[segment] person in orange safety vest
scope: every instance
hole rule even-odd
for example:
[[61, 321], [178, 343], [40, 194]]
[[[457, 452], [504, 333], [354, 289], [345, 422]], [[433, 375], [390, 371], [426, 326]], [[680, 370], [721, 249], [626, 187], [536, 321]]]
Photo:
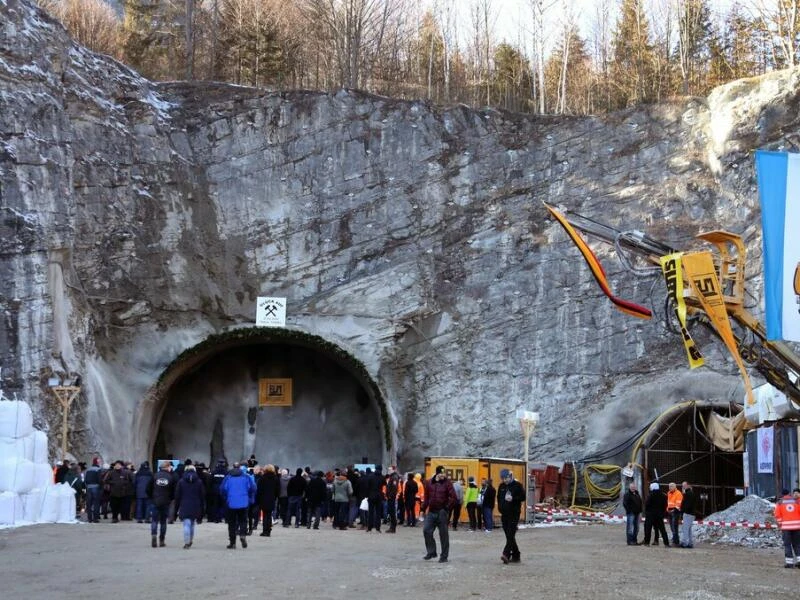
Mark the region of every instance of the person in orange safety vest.
[[785, 555], [785, 568], [791, 568], [800, 567], [800, 489], [795, 488], [793, 495], [789, 495], [788, 489], [783, 490], [782, 498], [776, 503], [774, 515], [782, 533]]
[[680, 511], [683, 495], [680, 489], [678, 489], [676, 483], [673, 482], [669, 483], [667, 497], [667, 515], [669, 520], [672, 537], [671, 543], [676, 546], [680, 544], [679, 531], [681, 512]]

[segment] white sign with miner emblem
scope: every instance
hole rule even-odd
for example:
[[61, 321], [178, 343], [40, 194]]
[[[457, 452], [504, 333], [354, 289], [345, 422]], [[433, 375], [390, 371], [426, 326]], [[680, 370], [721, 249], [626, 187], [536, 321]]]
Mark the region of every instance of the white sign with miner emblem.
[[286, 319], [286, 298], [266, 297], [258, 297], [257, 301], [256, 322], [256, 326], [271, 327], [285, 327]]

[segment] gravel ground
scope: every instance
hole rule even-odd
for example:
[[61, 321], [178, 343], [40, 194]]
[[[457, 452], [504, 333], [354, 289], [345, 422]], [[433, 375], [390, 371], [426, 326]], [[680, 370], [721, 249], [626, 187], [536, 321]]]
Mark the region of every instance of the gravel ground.
[[225, 525], [199, 524], [193, 548], [183, 551], [181, 526], [169, 526], [166, 548], [151, 549], [148, 525], [104, 522], [99, 524], [40, 525], [0, 531], [0, 579], [4, 598], [40, 599], [85, 598], [97, 595], [113, 599], [294, 598], [301, 600], [403, 600], [439, 597], [462, 600], [473, 597], [509, 600], [537, 598], [621, 599], [659, 598], [705, 600], [752, 598], [796, 598], [800, 582], [800, 569], [784, 570], [782, 550], [699, 544], [692, 550], [658, 547], [630, 547], [625, 544], [622, 525], [539, 526], [518, 532], [523, 561], [520, 565], [503, 565], [498, 558], [505, 539], [499, 529], [488, 535], [460, 530], [451, 533], [450, 563], [423, 562], [424, 547], [421, 528], [399, 528], [396, 535], [368, 533], [359, 530], [335, 531], [323, 524], [319, 531], [276, 527], [271, 538], [250, 537], [249, 549], [226, 550], [227, 532]]

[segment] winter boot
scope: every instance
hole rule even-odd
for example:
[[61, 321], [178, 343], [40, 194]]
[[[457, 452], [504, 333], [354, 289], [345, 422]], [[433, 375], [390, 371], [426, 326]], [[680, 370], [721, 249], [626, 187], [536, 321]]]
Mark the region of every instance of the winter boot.
[[248, 544], [247, 543], [246, 537], [242, 536], [240, 538], [240, 543], [241, 541], [242, 548], [247, 548]]
[[156, 535], [152, 535], [151, 538], [151, 546], [154, 548], [158, 547], [157, 546], [157, 537]]
[[165, 547], [165, 540], [164, 538], [160, 538], [159, 541], [159, 546], [161, 547]]

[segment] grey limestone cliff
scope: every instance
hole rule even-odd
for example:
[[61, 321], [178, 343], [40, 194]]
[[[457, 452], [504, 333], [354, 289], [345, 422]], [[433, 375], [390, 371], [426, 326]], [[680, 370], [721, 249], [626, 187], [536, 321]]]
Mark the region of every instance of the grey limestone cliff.
[[[798, 70], [784, 71], [724, 86], [705, 98], [687, 98], [593, 118], [524, 116], [462, 107], [442, 108], [359, 93], [273, 92], [209, 83], [154, 84], [107, 57], [95, 55], [73, 43], [60, 25], [23, 0], [0, 0], [0, 361], [3, 389], [31, 400], [41, 424], [57, 425], [59, 413], [49, 398], [46, 378], [82, 376], [82, 398], [71, 415], [73, 452], [137, 458], [153, 451], [162, 418], [187, 375], [220, 363], [213, 358], [245, 342], [298, 345], [324, 353], [353, 376], [366, 396], [357, 409], [332, 412], [355, 415], [377, 433], [364, 442], [367, 454], [413, 466], [425, 455], [521, 455], [515, 409], [539, 410], [542, 419], [532, 445], [534, 458], [572, 459], [622, 440], [672, 403], [689, 398], [740, 400], [744, 391], [733, 363], [712, 336], [696, 332], [708, 366], [689, 372], [680, 340], [663, 325], [665, 287], [659, 278], [637, 278], [618, 261], [611, 248], [595, 245], [617, 294], [655, 309], [656, 317], [646, 323], [618, 313], [599, 291], [577, 251], [541, 204], [551, 202], [623, 229], [640, 229], [679, 248], [697, 247], [692, 237], [702, 230], [725, 229], [741, 234], [749, 247], [748, 285], [756, 312], [760, 295], [760, 229], [752, 150], [790, 144], [798, 132]], [[202, 442], [187, 451], [204, 452], [213, 436], [238, 437], [233, 454], [255, 448], [252, 386], [258, 366], [230, 375], [237, 397], [204, 383], [191, 392], [191, 403], [208, 413], [229, 401], [236, 425], [208, 421]], [[346, 424], [331, 417], [323, 385], [307, 389], [314, 408], [296, 419], [293, 431], [319, 437]], [[258, 296], [287, 297], [287, 335], [252, 330]], [[314, 447], [317, 458], [327, 457], [324, 444]]]

